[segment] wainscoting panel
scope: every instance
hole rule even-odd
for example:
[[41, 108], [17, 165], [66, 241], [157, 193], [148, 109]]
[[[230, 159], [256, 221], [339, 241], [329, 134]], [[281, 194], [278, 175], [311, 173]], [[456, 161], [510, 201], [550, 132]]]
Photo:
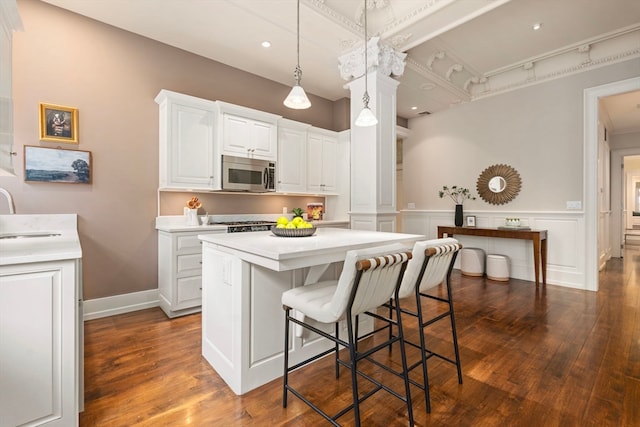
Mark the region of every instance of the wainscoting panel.
[[[590, 289], [585, 283], [585, 258], [584, 215], [580, 212], [505, 212], [465, 211], [465, 215], [475, 215], [477, 227], [497, 228], [505, 223], [505, 218], [512, 217], [520, 218], [522, 225], [541, 230], [546, 229], [548, 250], [547, 263], [547, 283], [579, 289]], [[535, 282], [532, 242], [527, 240], [490, 238], [471, 236], [454, 236], [466, 247], [475, 247], [483, 249], [487, 254], [500, 254], [509, 256], [510, 277]], [[403, 228], [402, 232], [424, 234], [429, 238], [437, 238], [437, 225], [453, 226], [453, 212], [417, 210], [401, 210]], [[459, 260], [457, 260], [454, 268], [459, 268]]]

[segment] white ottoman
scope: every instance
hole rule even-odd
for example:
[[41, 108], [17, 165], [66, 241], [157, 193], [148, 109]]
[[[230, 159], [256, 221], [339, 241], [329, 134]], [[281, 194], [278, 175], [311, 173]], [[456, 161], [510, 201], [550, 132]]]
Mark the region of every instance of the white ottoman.
[[460, 259], [461, 271], [463, 275], [472, 276], [484, 276], [485, 253], [483, 249], [477, 248], [462, 248], [460, 252]]
[[488, 254], [486, 262], [486, 270], [487, 278], [491, 280], [498, 281], [509, 281], [509, 272], [508, 257], [504, 255]]

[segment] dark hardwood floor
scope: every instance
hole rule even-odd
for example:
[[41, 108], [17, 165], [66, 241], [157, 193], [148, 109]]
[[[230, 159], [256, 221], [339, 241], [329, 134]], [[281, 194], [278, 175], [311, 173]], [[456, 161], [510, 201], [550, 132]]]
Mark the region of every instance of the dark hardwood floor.
[[[455, 269], [452, 278], [464, 383], [459, 386], [453, 365], [433, 360], [429, 364], [433, 413], [426, 414], [423, 396], [418, 388], [412, 388], [416, 426], [640, 426], [640, 246], [626, 250], [625, 259], [612, 259], [600, 276], [600, 291], [596, 293], [569, 289], [552, 285], [536, 287], [532, 282], [513, 280], [505, 283], [461, 276]], [[80, 417], [80, 426], [281, 426], [311, 426], [328, 424], [297, 399], [290, 396], [288, 408], [282, 409], [282, 380], [276, 380], [243, 396], [236, 396], [200, 355], [200, 314], [168, 320], [159, 308], [85, 322], [85, 410]], [[334, 380], [332, 362], [323, 359], [292, 375], [292, 381], [308, 384], [307, 391], [326, 408], [339, 408], [350, 400], [349, 375]], [[402, 403], [384, 393], [379, 393], [362, 405], [363, 426], [406, 426]], [[448, 345], [451, 340], [448, 328], [436, 326], [430, 334], [431, 345]], [[349, 414], [340, 419], [348, 426], [354, 423]], [[395, 350], [389, 357], [398, 357]]]

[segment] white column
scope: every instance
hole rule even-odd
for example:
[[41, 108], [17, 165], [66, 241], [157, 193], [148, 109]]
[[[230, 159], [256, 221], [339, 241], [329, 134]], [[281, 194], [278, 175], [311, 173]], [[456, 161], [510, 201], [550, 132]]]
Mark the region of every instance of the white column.
[[340, 58], [340, 67], [345, 79], [351, 74], [359, 76], [347, 84], [351, 93], [351, 179], [351, 199], [350, 218], [351, 228], [356, 229], [394, 232], [396, 228], [396, 141], [396, 93], [399, 82], [388, 75], [392, 74], [399, 75], [403, 72], [405, 54], [397, 53], [388, 47], [380, 45], [377, 38], [372, 38], [368, 45], [368, 54], [369, 60], [367, 90], [370, 97], [369, 106], [378, 119], [378, 125], [370, 127], [357, 127], [354, 123], [363, 106], [362, 98], [365, 90], [364, 64], [362, 48]]

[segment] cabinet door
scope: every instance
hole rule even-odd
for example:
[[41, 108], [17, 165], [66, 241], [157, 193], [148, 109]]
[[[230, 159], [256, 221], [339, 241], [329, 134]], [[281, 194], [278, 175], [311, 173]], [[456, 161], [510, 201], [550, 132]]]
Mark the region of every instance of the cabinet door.
[[307, 187], [306, 183], [307, 161], [306, 131], [302, 131], [284, 128], [278, 128], [278, 151], [277, 174], [277, 186], [276, 190], [280, 192], [306, 192]]
[[259, 121], [231, 114], [222, 114], [223, 128], [222, 132], [223, 146], [222, 148], [223, 154], [254, 158], [258, 158], [272, 160], [276, 160], [276, 140], [277, 130], [274, 124]]
[[277, 127], [270, 123], [255, 121], [252, 124], [252, 138], [251, 157], [255, 157], [270, 160], [275, 160], [277, 151]]
[[223, 154], [242, 156], [247, 156], [250, 150], [249, 143], [251, 136], [251, 122], [249, 119], [229, 114], [223, 114]]
[[337, 139], [331, 136], [318, 133], [309, 132], [308, 136], [307, 151], [307, 187], [308, 191], [317, 193], [322, 192], [336, 192], [337, 156]]
[[75, 349], [77, 332], [76, 316], [77, 312], [74, 265], [71, 260], [60, 263], [39, 263], [0, 267], [0, 383], [0, 425], [6, 426], [47, 424], [53, 426], [69, 426], [78, 424], [78, 409], [76, 397], [76, 364], [78, 360]]
[[175, 103], [170, 106], [171, 111], [170, 118], [171, 122], [170, 129], [170, 135], [168, 139], [169, 151], [169, 166], [170, 168], [167, 187], [213, 189], [220, 184], [215, 177], [214, 156], [214, 111]]
[[322, 164], [323, 160], [322, 149], [322, 139], [320, 135], [309, 133], [307, 141], [307, 188], [309, 192], [322, 192]]
[[322, 175], [323, 191], [328, 192], [336, 192], [337, 162], [337, 140], [329, 137], [323, 138], [322, 151]]

